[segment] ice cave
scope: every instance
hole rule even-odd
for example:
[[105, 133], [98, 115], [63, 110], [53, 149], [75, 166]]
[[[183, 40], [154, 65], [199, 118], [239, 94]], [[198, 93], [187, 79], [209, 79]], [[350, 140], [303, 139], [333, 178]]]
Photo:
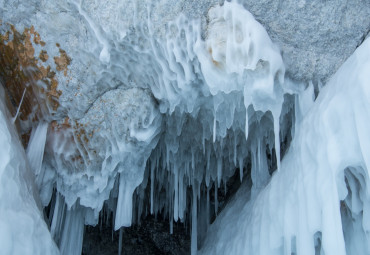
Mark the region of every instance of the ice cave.
[[361, 0], [348, 1], [290, 0], [197, 0], [116, 0], [108, 1], [86, 0], [0, 0], [0, 254], [59, 254], [64, 255], [97, 254], [308, 255], [370, 255], [370, 38], [370, 2]]

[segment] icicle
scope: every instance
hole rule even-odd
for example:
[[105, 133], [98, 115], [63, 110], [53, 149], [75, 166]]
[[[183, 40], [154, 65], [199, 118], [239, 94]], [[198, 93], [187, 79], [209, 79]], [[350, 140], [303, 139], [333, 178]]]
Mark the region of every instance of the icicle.
[[150, 175], [151, 179], [151, 191], [150, 196], [151, 200], [150, 209], [151, 214], [153, 214], [154, 210], [154, 166], [155, 168], [154, 162], [151, 162], [151, 171]]
[[195, 185], [196, 187], [196, 182], [194, 179], [194, 183], [192, 188], [193, 190], [192, 212], [192, 225], [191, 244], [191, 255], [196, 255], [197, 253], [197, 191]]
[[51, 227], [50, 231], [52, 236], [56, 242], [58, 242], [60, 237], [61, 231], [62, 222], [64, 217], [64, 212], [65, 204], [58, 191], [56, 194], [56, 200], [54, 210]]
[[207, 158], [206, 171], [209, 172], [210, 168], [210, 158], [211, 150], [210, 148], [207, 152]]
[[248, 110], [246, 106], [246, 116], [245, 131], [245, 136], [246, 140], [248, 139], [249, 125], [249, 121]]
[[207, 198], [206, 213], [206, 220], [207, 228], [210, 223], [210, 217], [209, 219], [210, 213], [210, 201], [209, 192], [209, 188], [207, 185]]
[[239, 164], [240, 178], [240, 182], [242, 182], [243, 178], [243, 170], [244, 164], [242, 156], [240, 156], [239, 159]]
[[169, 219], [170, 227], [170, 232], [171, 236], [173, 233], [173, 216], [174, 218], [173, 214], [173, 210], [171, 206]]
[[189, 176], [189, 166], [188, 162], [185, 162], [185, 175], [188, 176]]
[[60, 244], [60, 251], [62, 255], [77, 255], [81, 254], [82, 250], [83, 239], [84, 227], [84, 220], [83, 211], [75, 205], [71, 210], [67, 210], [65, 219], [63, 232]]
[[[179, 217], [182, 221], [184, 218], [184, 207], [185, 209], [184, 202], [184, 191], [183, 178], [181, 175], [179, 178]], [[185, 202], [186, 204], [186, 201]]]
[[195, 162], [194, 155], [194, 151], [192, 148], [191, 153], [191, 161], [192, 169], [195, 170]]
[[217, 159], [217, 173], [218, 187], [219, 187], [221, 183], [222, 173], [222, 160], [220, 155]]
[[183, 207], [182, 212], [182, 219], [186, 218], [185, 217], [185, 211], [187, 203], [186, 204], [187, 200], [187, 186], [183, 184], [182, 183], [183, 189], [183, 199], [182, 197], [183, 204], [182, 209]]
[[234, 132], [234, 152], [233, 156], [234, 166], [238, 165], [237, 164], [237, 136]]
[[213, 143], [215, 143], [216, 139], [216, 116], [214, 116], [213, 132]]
[[170, 162], [169, 164], [170, 158], [170, 153], [169, 146], [166, 146], [166, 166], [168, 171], [170, 168]]
[[155, 158], [155, 162], [156, 166], [155, 164], [155, 170], [156, 168], [158, 172], [160, 160], [160, 155], [159, 151]]
[[178, 169], [176, 163], [174, 165], [174, 189], [175, 193], [174, 202], [174, 219], [177, 223], [178, 219], [178, 218], [179, 200], [179, 194], [178, 190], [179, 188], [178, 173]]
[[217, 217], [218, 209], [218, 188], [216, 182], [214, 186], [215, 186], [215, 213]]
[[115, 221], [115, 230], [117, 230], [121, 227], [123, 226], [127, 227], [131, 226], [132, 218], [132, 201], [133, 191], [131, 185], [130, 187], [130, 183], [126, 182], [125, 177], [127, 177], [122, 174], [120, 174], [119, 193], [117, 203], [117, 207]]
[[259, 136], [257, 139], [258, 140], [257, 145], [257, 175], [259, 175], [261, 171], [261, 164], [262, 166], [261, 161], [261, 140]]
[[[197, 198], [198, 196], [200, 200], [201, 194], [201, 185], [197, 185]], [[199, 181], [198, 179], [198, 183], [201, 183], [202, 182], [202, 178], [201, 177]]]
[[275, 149], [277, 164], [277, 171], [281, 170], [280, 169], [280, 133], [279, 118], [279, 114], [274, 114], [273, 119], [274, 117], [274, 127], [275, 145]]
[[31, 168], [37, 177], [40, 174], [41, 170], [44, 153], [44, 150], [45, 146], [48, 127], [48, 123], [44, 122], [40, 122], [36, 128], [37, 129], [33, 129], [28, 147], [27, 148], [27, 157], [30, 164]]
[[202, 141], [203, 155], [205, 155], [205, 136], [204, 131], [205, 133], [204, 128], [203, 126], [202, 137]]
[[25, 88], [23, 92], [21, 100], [19, 106], [18, 106], [16, 114], [12, 120], [12, 121], [14, 124], [18, 116], [21, 106], [22, 105], [25, 94], [27, 88]]

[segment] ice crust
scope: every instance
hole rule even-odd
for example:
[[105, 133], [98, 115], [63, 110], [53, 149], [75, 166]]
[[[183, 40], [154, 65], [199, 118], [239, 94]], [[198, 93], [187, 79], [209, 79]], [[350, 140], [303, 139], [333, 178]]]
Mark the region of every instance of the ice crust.
[[343, 65], [322, 90], [314, 103], [307, 99], [307, 95], [299, 95], [300, 105], [296, 112], [295, 136], [288, 152], [282, 161], [281, 170], [273, 175], [269, 183], [257, 197], [253, 197], [249, 200], [245, 193], [239, 191], [232, 205], [219, 216], [211, 227], [201, 254], [353, 254], [370, 254], [369, 217], [369, 165], [370, 161], [369, 116], [370, 92], [369, 88], [370, 76], [370, 42], [368, 38]]
[[[51, 237], [50, 233], [42, 215], [40, 203], [34, 175], [31, 171], [26, 154], [19, 140], [17, 132], [8, 112], [6, 111], [4, 91], [1, 85], [0, 87], [0, 187], [0, 254], [59, 254], [59, 250]], [[34, 161], [31, 165], [41, 166], [42, 158], [37, 157], [38, 162]], [[39, 154], [43, 155], [43, 152]]]

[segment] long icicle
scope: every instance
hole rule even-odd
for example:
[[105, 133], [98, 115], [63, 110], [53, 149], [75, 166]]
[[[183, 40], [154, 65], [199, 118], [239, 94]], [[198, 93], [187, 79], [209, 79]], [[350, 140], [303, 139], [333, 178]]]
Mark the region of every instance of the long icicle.
[[16, 114], [12, 120], [12, 121], [14, 124], [18, 116], [21, 106], [22, 105], [25, 94], [27, 87], [26, 87], [23, 92], [21, 100], [17, 110]]
[[196, 180], [194, 180], [193, 186], [192, 188], [193, 192], [192, 211], [192, 225], [191, 244], [191, 255], [196, 255], [197, 253], [197, 188], [195, 187], [196, 185]]

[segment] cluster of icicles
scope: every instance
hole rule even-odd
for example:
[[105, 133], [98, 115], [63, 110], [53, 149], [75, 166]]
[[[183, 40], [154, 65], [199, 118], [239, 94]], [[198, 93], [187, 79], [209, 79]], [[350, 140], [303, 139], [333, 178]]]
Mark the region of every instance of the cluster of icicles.
[[[168, 216], [172, 232], [173, 222], [191, 220], [191, 254], [197, 254], [198, 229], [204, 234], [210, 221], [210, 217], [218, 212], [218, 190], [222, 187], [226, 190], [228, 180], [238, 169], [241, 182], [248, 162], [252, 165], [251, 176], [255, 193], [269, 181], [272, 166], [280, 168], [280, 135], [286, 137], [291, 125], [290, 121], [279, 122], [290, 114], [293, 100], [284, 101], [284, 94], [289, 92], [284, 82], [284, 66], [278, 49], [271, 41], [266, 31], [242, 6], [232, 2], [225, 2], [223, 6], [216, 6], [209, 10], [209, 20], [205, 39], [201, 38], [200, 22], [190, 20], [182, 16], [170, 24], [166, 38], [158, 39], [151, 35], [150, 23], [137, 30], [118, 43], [105, 44], [101, 51], [95, 54], [106, 64], [106, 71], [102, 73], [109, 79], [113, 76], [128, 86], [111, 90], [95, 101], [81, 120], [70, 120], [73, 129], [53, 131], [43, 122], [35, 129], [29, 147], [29, 156], [35, 171], [43, 205], [50, 205], [51, 233], [63, 254], [80, 254], [82, 247], [84, 224], [96, 225], [103, 210], [112, 211], [115, 230], [129, 226], [144, 215], [161, 213]], [[84, 134], [92, 134], [88, 141], [76, 135], [82, 126]], [[150, 188], [150, 209], [143, 205], [147, 202], [146, 187]], [[80, 13], [89, 22], [85, 12], [79, 8]], [[198, 219], [205, 227], [197, 227]], [[45, 144], [48, 148], [43, 159]], [[210, 190], [214, 192], [210, 202]]]

